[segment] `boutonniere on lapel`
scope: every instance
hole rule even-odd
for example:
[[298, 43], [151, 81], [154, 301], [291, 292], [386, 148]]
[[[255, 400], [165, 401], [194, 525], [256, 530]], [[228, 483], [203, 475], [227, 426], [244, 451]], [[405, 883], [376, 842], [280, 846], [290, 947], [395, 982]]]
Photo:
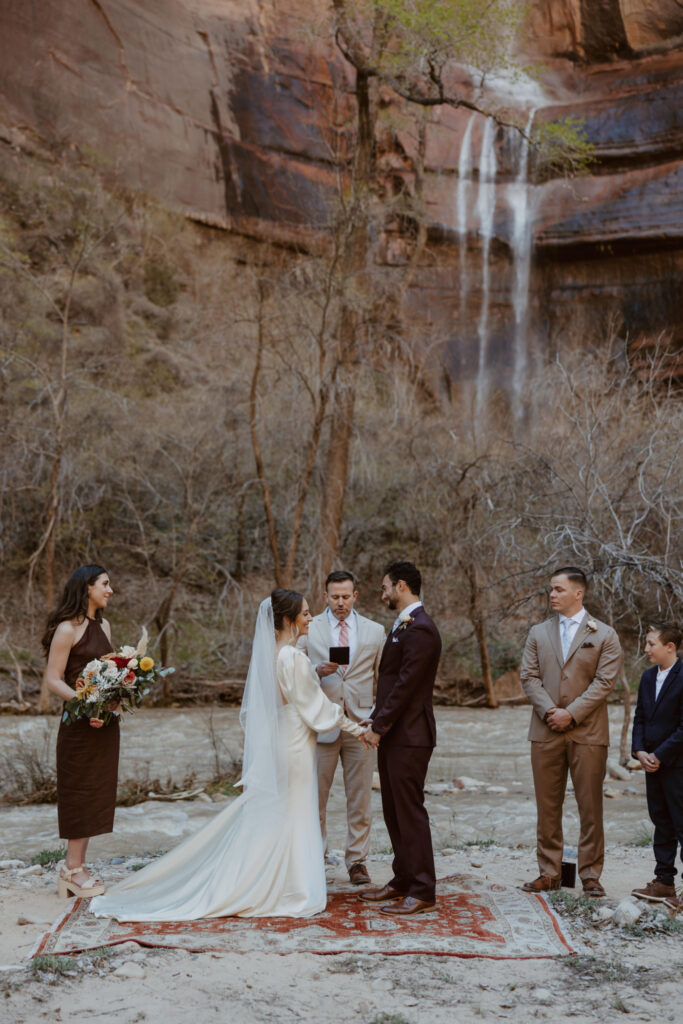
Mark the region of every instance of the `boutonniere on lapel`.
[[395, 633], [398, 633], [405, 629], [415, 620], [411, 617], [408, 613], [404, 612], [399, 616], [400, 621]]
[[[585, 625], [585, 629], [589, 635], [593, 633], [597, 632], [598, 627], [596, 622], [591, 618], [586, 621]], [[591, 648], [594, 646], [592, 642], [588, 641], [582, 644], [582, 648]]]

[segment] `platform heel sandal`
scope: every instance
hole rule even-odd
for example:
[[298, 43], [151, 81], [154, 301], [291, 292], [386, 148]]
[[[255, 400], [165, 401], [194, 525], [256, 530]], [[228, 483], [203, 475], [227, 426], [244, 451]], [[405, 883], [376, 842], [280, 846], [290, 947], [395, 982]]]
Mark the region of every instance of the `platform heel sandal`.
[[86, 867], [84, 863], [72, 869], [62, 868], [59, 873], [58, 894], [60, 898], [68, 898], [72, 896], [88, 899], [101, 894], [105, 893], [105, 886], [98, 878], [90, 877], [84, 884], [79, 884], [73, 881], [73, 876]]

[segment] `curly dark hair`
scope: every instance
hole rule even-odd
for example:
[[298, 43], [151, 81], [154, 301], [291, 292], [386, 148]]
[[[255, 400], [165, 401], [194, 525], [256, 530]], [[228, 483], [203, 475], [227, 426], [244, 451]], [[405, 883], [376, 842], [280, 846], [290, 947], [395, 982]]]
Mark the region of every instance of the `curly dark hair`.
[[387, 566], [384, 571], [384, 575], [388, 575], [394, 587], [401, 579], [405, 583], [412, 594], [419, 598], [422, 586], [422, 579], [421, 574], [414, 564], [408, 561], [396, 561]]

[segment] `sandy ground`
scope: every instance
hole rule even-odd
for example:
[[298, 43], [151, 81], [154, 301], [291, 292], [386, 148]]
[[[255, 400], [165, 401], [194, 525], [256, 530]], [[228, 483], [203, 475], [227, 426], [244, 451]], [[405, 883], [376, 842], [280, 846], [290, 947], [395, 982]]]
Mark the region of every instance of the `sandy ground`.
[[[335, 1021], [368, 1024], [436, 1024], [484, 1019], [570, 1021], [683, 1020], [683, 929], [665, 912], [651, 911], [630, 930], [596, 920], [599, 908], [558, 909], [581, 955], [557, 960], [499, 961], [428, 956], [353, 956], [201, 954], [146, 950], [131, 943], [100, 956], [91, 954], [59, 961], [59, 971], [36, 971], [27, 959], [37, 938], [65, 907], [57, 898], [53, 867], [40, 874], [22, 876], [17, 868], [0, 871], [0, 1021], [15, 1024], [46, 1020], [99, 1020], [114, 1013], [122, 1024], [144, 1021], [172, 1024], [186, 1020], [304, 1024]], [[533, 852], [534, 810], [525, 736], [528, 708], [492, 712], [439, 709], [439, 745], [430, 769], [428, 804], [432, 819], [439, 877], [460, 871], [515, 885], [536, 874]], [[143, 713], [127, 723], [123, 742], [122, 779], [150, 768], [150, 776], [183, 778], [190, 766], [210, 775], [213, 750], [207, 731], [206, 710]], [[116, 833], [93, 842], [92, 855], [105, 881], [117, 879], [136, 857], [170, 847], [218, 808], [198, 800], [179, 804], [152, 802], [117, 811]], [[648, 827], [642, 772], [626, 780], [608, 780], [606, 787], [617, 795], [605, 799], [608, 850], [604, 880], [611, 908], [653, 875], [652, 849], [642, 845]], [[27, 864], [38, 851], [58, 846], [54, 807], [16, 808], [0, 807], [0, 859], [17, 858]], [[375, 792], [376, 812], [369, 869], [375, 882], [389, 878], [388, 844]], [[338, 777], [330, 807], [332, 860], [339, 861], [344, 834], [344, 792]], [[223, 709], [214, 713], [214, 728], [229, 753], [240, 753], [236, 711]], [[45, 720], [0, 719], [0, 743], [21, 729], [27, 739], [41, 734]], [[564, 816], [568, 850], [577, 838], [576, 805], [569, 795]], [[450, 791], [446, 788], [455, 776], [476, 780], [470, 789]], [[329, 879], [345, 880], [343, 863], [330, 865]]]

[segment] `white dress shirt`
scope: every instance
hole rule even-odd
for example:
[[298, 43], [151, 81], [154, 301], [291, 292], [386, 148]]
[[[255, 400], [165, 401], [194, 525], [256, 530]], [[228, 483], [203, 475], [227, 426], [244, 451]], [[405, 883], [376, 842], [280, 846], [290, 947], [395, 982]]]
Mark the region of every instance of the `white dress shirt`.
[[[565, 661], [576, 634], [576, 630], [583, 620], [586, 613], [583, 607], [574, 615], [570, 617], [559, 614], [560, 628], [560, 637], [561, 641], [566, 628], [567, 639], [566, 648], [563, 644], [563, 656]], [[565, 622], [569, 624], [567, 627], [563, 626]]]
[[658, 699], [661, 689], [673, 665], [673, 664], [665, 669], [659, 668], [657, 673], [655, 691], [655, 700]]
[[[345, 621], [348, 629], [349, 639], [349, 663], [353, 661], [358, 640], [358, 623], [356, 611], [352, 609], [350, 614]], [[341, 625], [341, 621], [336, 618], [328, 607], [327, 613], [330, 630], [331, 642], [330, 646], [343, 646], [340, 641], [339, 636]]]
[[410, 615], [413, 611], [422, 606], [422, 602], [419, 600], [408, 606], [402, 610], [396, 618], [392, 627], [392, 634], [397, 628], [400, 624], [402, 615], [403, 616], [406, 614]]

